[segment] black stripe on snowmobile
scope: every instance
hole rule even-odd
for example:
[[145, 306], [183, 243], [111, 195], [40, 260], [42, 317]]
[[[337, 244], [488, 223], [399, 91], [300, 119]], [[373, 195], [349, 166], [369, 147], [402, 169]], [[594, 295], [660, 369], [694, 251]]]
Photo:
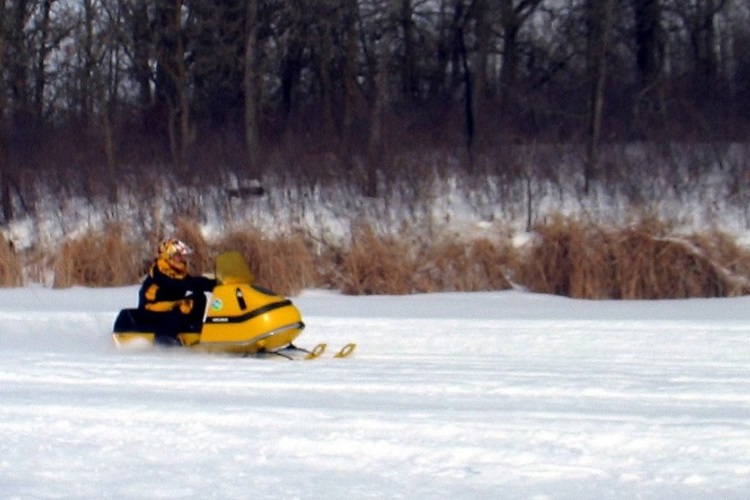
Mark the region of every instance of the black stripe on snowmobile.
[[239, 316], [227, 317], [229, 316], [206, 317], [206, 323], [240, 323], [261, 315], [276, 309], [291, 305], [290, 299], [277, 302], [261, 307]]

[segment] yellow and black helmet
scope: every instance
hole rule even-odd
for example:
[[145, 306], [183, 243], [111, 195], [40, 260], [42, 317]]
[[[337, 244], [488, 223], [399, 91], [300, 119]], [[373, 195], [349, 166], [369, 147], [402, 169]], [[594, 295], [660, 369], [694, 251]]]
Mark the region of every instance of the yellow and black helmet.
[[177, 255], [185, 257], [193, 253], [189, 246], [182, 241], [174, 238], [169, 238], [160, 243], [158, 249], [158, 257], [163, 258], [170, 259]]

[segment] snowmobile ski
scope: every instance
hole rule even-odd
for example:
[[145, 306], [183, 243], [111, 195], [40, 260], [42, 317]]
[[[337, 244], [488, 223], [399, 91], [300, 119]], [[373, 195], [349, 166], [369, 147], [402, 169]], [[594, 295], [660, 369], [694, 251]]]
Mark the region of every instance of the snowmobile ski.
[[348, 343], [339, 350], [333, 357], [336, 358], [345, 358], [350, 356], [354, 351], [356, 347], [356, 343]]
[[[294, 346], [290, 346], [292, 350], [302, 351], [305, 354], [302, 359], [307, 360], [312, 360], [320, 358], [327, 351], [328, 345], [327, 343], [321, 343], [308, 350]], [[347, 343], [332, 356], [334, 358], [345, 358], [350, 356], [356, 348], [356, 343]]]
[[321, 343], [314, 346], [312, 350], [308, 351], [304, 359], [309, 360], [315, 359], [320, 357], [324, 353], [327, 348], [327, 343]]
[[[310, 350], [296, 346], [292, 344], [282, 349], [263, 353], [257, 353], [263, 356], [278, 356], [290, 360], [313, 360], [322, 358], [328, 347], [328, 343], [319, 343]], [[356, 347], [356, 343], [349, 343], [344, 346], [331, 357], [336, 358], [345, 358], [351, 355]]]

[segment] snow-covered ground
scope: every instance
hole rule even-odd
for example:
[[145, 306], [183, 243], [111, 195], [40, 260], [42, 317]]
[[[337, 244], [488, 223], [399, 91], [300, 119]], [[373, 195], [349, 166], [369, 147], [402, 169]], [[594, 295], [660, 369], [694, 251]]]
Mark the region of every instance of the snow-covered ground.
[[108, 334], [117, 309], [135, 304], [136, 288], [51, 290], [34, 286], [0, 292], [0, 498], [279, 498], [322, 499], [341, 498], [468, 499], [527, 498], [624, 499], [747, 498], [750, 491], [750, 298], [643, 302], [589, 302], [517, 292], [380, 297], [349, 297], [311, 290], [295, 299], [308, 326], [298, 344], [358, 342], [354, 358], [296, 362], [236, 358], [175, 350], [117, 351]]

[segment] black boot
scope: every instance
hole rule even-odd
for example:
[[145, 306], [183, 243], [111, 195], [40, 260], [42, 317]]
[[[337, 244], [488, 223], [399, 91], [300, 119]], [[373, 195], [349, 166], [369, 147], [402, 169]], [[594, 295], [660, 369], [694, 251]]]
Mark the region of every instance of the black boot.
[[157, 345], [169, 347], [178, 347], [182, 345], [181, 341], [175, 336], [171, 335], [160, 335], [155, 335], [154, 343]]
[[157, 345], [169, 347], [177, 347], [182, 345], [180, 341], [177, 337], [168, 335], [156, 335], [154, 342]]
[[154, 341], [156, 345], [173, 347], [182, 345], [177, 336], [181, 329], [181, 325], [183, 320], [183, 316], [179, 310], [174, 310], [167, 313], [162, 313], [159, 323], [155, 329], [155, 337]]

